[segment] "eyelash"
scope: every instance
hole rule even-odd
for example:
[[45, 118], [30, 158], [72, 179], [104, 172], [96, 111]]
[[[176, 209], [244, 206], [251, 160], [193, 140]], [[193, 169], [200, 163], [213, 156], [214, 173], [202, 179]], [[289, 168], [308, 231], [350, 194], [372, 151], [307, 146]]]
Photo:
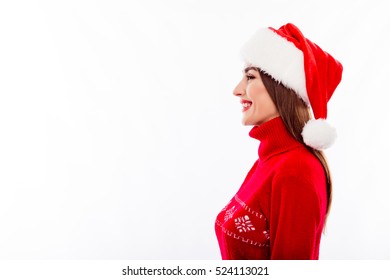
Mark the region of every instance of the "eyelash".
[[255, 77], [251, 75], [246, 75], [247, 79], [247, 80], [252, 79], [256, 78]]

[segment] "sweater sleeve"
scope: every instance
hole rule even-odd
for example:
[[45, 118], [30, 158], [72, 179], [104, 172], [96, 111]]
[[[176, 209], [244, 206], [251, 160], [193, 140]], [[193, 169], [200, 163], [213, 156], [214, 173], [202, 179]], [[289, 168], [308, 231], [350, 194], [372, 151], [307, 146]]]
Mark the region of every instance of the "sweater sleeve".
[[270, 227], [271, 259], [317, 259], [318, 245], [317, 238], [321, 238], [323, 224], [324, 212], [322, 200], [323, 198], [323, 189], [324, 185], [314, 179], [307, 178], [300, 174], [284, 174], [276, 175], [272, 183], [271, 200]]

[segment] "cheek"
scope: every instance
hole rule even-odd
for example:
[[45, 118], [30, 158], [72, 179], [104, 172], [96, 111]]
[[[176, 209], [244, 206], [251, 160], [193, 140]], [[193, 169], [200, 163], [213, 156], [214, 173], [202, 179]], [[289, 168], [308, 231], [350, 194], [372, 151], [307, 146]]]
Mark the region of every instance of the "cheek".
[[251, 82], [253, 83], [248, 84], [246, 88], [246, 91], [249, 98], [254, 101], [260, 98], [264, 90], [265, 89], [255, 82]]
[[274, 105], [271, 99], [268, 95], [269, 94], [264, 94], [263, 102], [264, 104], [265, 105], [271, 109], [274, 108]]
[[276, 108], [272, 100], [269, 96], [268, 93], [263, 91], [264, 92], [259, 93], [254, 101], [255, 109], [261, 113], [267, 114], [270, 113], [274, 113], [276, 110]]
[[266, 99], [265, 97], [264, 103], [266, 107], [267, 112], [271, 114], [273, 114], [277, 112], [276, 107], [273, 102], [271, 98], [268, 95]]
[[258, 91], [254, 91], [253, 98], [254, 103], [258, 106], [263, 107], [269, 105], [270, 101], [270, 99], [268, 95], [268, 93], [263, 90], [256, 90]]
[[262, 83], [258, 81], [252, 83], [247, 85], [247, 94], [249, 98], [253, 101], [253, 104], [256, 110], [258, 110], [262, 112], [274, 112], [276, 109], [274, 104], [271, 98]]

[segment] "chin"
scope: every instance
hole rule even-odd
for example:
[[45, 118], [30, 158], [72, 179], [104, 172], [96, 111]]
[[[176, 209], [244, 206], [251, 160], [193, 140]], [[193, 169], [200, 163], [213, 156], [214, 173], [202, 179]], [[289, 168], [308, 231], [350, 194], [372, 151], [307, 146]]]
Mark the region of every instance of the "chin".
[[247, 126], [255, 125], [255, 123], [250, 121], [251, 120], [243, 119], [242, 121], [242, 125]]

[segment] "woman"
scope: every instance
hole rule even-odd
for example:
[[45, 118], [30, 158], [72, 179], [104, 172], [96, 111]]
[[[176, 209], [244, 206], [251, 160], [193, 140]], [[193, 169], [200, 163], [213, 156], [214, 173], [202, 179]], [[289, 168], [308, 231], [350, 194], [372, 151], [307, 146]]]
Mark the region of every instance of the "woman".
[[[223, 259], [318, 259], [321, 236], [331, 203], [332, 187], [331, 175], [322, 150], [330, 146], [334, 141], [336, 135], [335, 131], [327, 122], [327, 103], [341, 80], [342, 72], [342, 65], [330, 55], [305, 37], [294, 24], [286, 24], [277, 30], [271, 27], [260, 29], [243, 47], [241, 52], [245, 65], [242, 78], [234, 90], [234, 95], [240, 98], [243, 108], [243, 125], [254, 125], [248, 134], [259, 141], [258, 158], [248, 173], [237, 193], [219, 214], [216, 220], [215, 229]], [[314, 116], [312, 120], [310, 109]]]

